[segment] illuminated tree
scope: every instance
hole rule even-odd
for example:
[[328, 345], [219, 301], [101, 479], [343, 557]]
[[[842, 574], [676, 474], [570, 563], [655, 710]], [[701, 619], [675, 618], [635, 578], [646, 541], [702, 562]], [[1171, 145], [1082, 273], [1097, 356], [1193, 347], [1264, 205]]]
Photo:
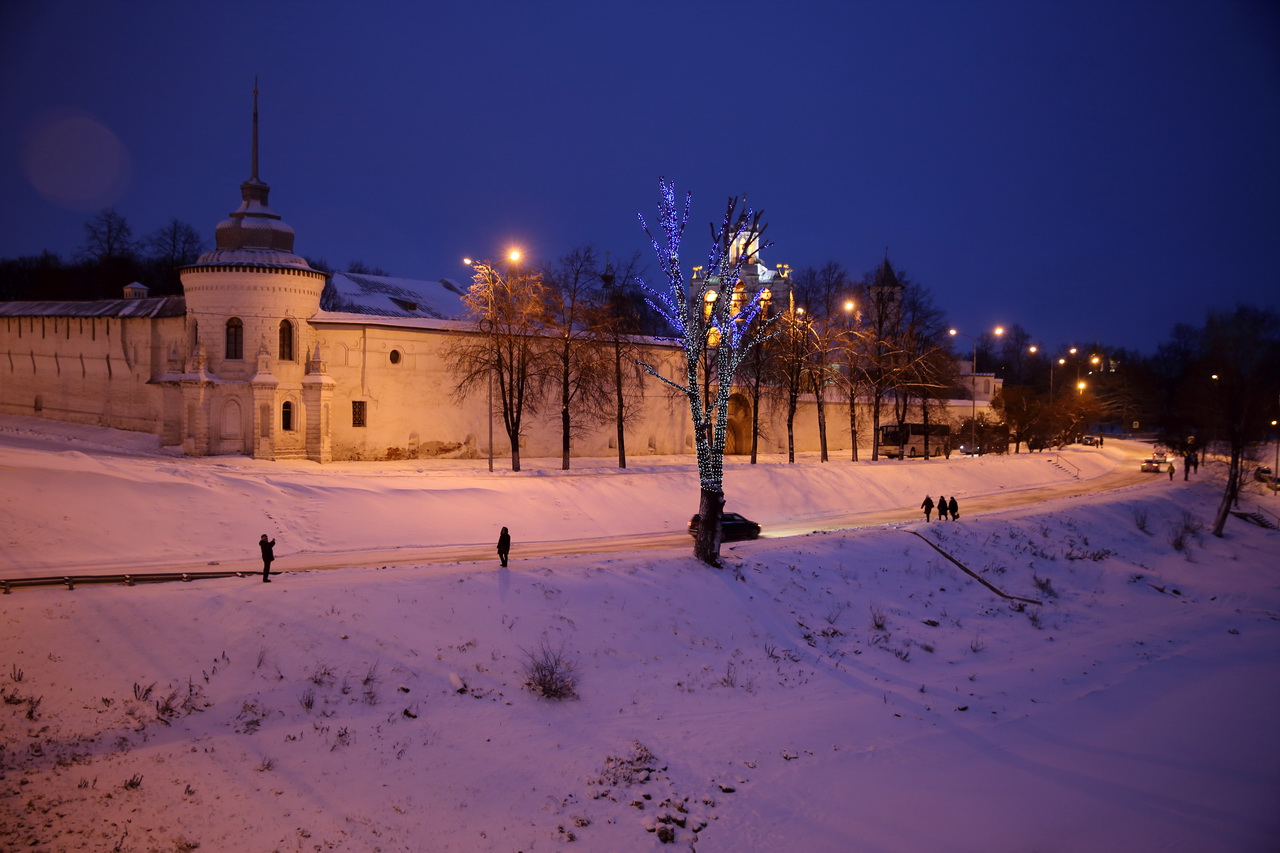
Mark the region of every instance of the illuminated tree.
[[[689, 293], [680, 258], [681, 241], [689, 218], [691, 194], [687, 194], [682, 208], [676, 204], [674, 184], [660, 180], [659, 225], [664, 240], [661, 244], [641, 215], [640, 220], [654, 250], [667, 284], [665, 290], [641, 284], [650, 296], [649, 303], [676, 333], [684, 354], [684, 379], [665, 378], [652, 364], [640, 363], [647, 373], [686, 395], [690, 409], [700, 477], [699, 523], [694, 548], [695, 557], [711, 565], [719, 566], [720, 524], [724, 503], [723, 461], [733, 377], [751, 349], [770, 336], [773, 320], [757, 323], [764, 291], [741, 300], [728, 297], [737, 291], [745, 264], [763, 247], [758, 245], [762, 232], [759, 213], [739, 208], [739, 200], [731, 197], [719, 227], [712, 226], [712, 243], [706, 263], [706, 279], [698, 279], [702, 292]], [[714, 373], [703, 386], [703, 358], [710, 348], [714, 353]]]
[[460, 400], [484, 391], [497, 398], [501, 411], [503, 426], [510, 443], [512, 471], [520, 471], [520, 440], [524, 432], [526, 414], [537, 414], [548, 376], [547, 339], [545, 332], [549, 322], [547, 289], [541, 274], [520, 271], [512, 264], [504, 271], [489, 263], [476, 262], [473, 266], [473, 283], [462, 299], [477, 334], [459, 335], [444, 354], [455, 378], [454, 397]]

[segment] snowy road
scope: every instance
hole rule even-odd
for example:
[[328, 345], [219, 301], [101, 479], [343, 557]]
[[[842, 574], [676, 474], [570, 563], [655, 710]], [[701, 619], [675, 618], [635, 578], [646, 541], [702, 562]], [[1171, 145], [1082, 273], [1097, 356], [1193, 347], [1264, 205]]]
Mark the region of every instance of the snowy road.
[[[961, 515], [986, 515], [1033, 506], [1040, 506], [1049, 501], [1126, 488], [1153, 482], [1152, 476], [1130, 468], [1119, 468], [1096, 477], [1020, 490], [984, 495], [969, 499], [961, 511]], [[408, 550], [390, 549], [371, 552], [319, 555], [312, 559], [302, 556], [291, 562], [291, 571], [398, 565], [424, 565], [493, 560], [493, 547], [488, 545], [467, 545]], [[691, 538], [684, 532], [629, 535], [596, 538], [522, 543], [514, 553], [512, 559], [670, 549], [687, 550], [691, 548]], [[770, 539], [804, 535], [818, 531], [845, 530], [919, 521], [918, 512], [912, 506], [839, 515], [770, 525], [763, 537]], [[722, 545], [722, 553], [727, 554], [740, 547], [750, 547], [749, 543], [733, 542]], [[245, 566], [255, 567], [247, 560]]]

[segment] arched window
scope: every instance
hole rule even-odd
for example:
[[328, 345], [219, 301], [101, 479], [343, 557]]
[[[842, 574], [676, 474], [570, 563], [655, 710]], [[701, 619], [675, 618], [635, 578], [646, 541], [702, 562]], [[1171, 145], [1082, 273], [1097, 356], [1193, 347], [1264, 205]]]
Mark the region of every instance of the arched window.
[[231, 318], [226, 322], [225, 337], [225, 359], [230, 360], [243, 360], [243, 339], [244, 331], [242, 321], [238, 318]]
[[286, 319], [281, 321], [279, 329], [279, 359], [282, 361], [294, 361], [294, 343], [293, 324]]
[[286, 401], [282, 404], [281, 413], [282, 417], [281, 426], [283, 431], [293, 431], [293, 405], [291, 401]]

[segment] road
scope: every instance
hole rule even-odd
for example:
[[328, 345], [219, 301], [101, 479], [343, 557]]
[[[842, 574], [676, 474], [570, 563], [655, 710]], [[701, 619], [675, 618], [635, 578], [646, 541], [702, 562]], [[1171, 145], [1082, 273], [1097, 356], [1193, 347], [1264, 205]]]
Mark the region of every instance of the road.
[[[284, 572], [413, 565], [432, 566], [482, 561], [491, 562], [495, 559], [493, 545], [448, 545], [424, 548], [383, 549], [316, 554], [300, 553], [289, 556]], [[1120, 489], [1153, 482], [1152, 475], [1142, 473], [1131, 467], [1121, 467], [1096, 477], [1020, 490], [1005, 491], [968, 498], [960, 509], [962, 518], [986, 515], [1042, 504], [1049, 501]], [[513, 559], [674, 549], [691, 549], [691, 539], [686, 533], [652, 533], [646, 534], [565, 540], [520, 542], [513, 553]], [[897, 509], [835, 515], [772, 525], [765, 535], [767, 539], [785, 538], [820, 531], [848, 530], [919, 521], [919, 510], [912, 506]], [[218, 563], [216, 569], [261, 572], [261, 563], [255, 560]], [[172, 571], [200, 571], [216, 568], [203, 563], [173, 565]], [[750, 543], [727, 543], [721, 551], [728, 552], [740, 547], [750, 547]]]

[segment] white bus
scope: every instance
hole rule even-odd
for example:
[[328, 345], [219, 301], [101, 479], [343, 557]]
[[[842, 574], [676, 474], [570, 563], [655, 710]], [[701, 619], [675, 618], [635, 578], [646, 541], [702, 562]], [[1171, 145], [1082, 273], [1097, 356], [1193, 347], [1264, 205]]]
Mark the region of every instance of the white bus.
[[932, 457], [943, 455], [950, 449], [950, 425], [940, 424], [905, 423], [900, 426], [896, 424], [880, 426], [879, 446], [880, 452], [890, 458], [923, 458], [926, 454], [926, 436], [928, 440], [927, 454]]

